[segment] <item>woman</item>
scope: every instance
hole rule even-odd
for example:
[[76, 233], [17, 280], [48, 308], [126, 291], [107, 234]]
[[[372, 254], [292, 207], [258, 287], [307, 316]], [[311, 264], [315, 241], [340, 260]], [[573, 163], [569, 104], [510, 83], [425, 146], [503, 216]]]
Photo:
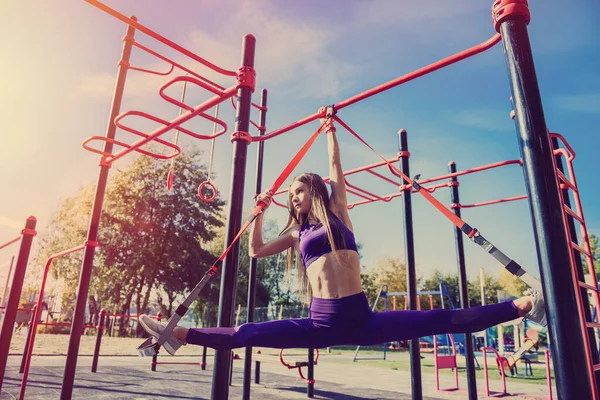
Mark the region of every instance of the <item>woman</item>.
[[[236, 327], [192, 329], [176, 327], [164, 347], [171, 355], [182, 345], [187, 343], [206, 346], [217, 349], [229, 349], [250, 346], [280, 348], [320, 348], [338, 345], [370, 345], [446, 333], [476, 332], [523, 316], [546, 326], [546, 321], [543, 297], [534, 291], [514, 301], [459, 310], [449, 310], [372, 312], [362, 288], [360, 276], [360, 263], [351, 223], [347, 209], [346, 189], [335, 130], [330, 119], [322, 121], [327, 135], [330, 172], [331, 197], [329, 196], [324, 180], [316, 174], [306, 173], [295, 178], [290, 186], [288, 199], [289, 221], [280, 236], [266, 243], [262, 239], [263, 212], [256, 218], [250, 232], [249, 252], [251, 257], [265, 257], [288, 250], [288, 270], [292, 267], [294, 253], [299, 252], [298, 274], [305, 294], [312, 288], [312, 298], [309, 318], [281, 320], [258, 323], [249, 323]], [[148, 333], [157, 338], [165, 327], [142, 314], [138, 320]], [[271, 193], [263, 193], [256, 199], [265, 203], [265, 211], [271, 203]]]

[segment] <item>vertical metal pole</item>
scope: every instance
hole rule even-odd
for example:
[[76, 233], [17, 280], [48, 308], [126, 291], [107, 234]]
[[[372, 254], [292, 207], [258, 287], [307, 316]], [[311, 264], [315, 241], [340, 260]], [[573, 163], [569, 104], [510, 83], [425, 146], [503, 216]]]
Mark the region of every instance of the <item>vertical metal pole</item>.
[[[97, 240], [103, 202], [110, 169], [110, 165], [101, 162], [98, 181], [88, 230], [86, 246], [84, 252], [76, 299], [75, 310], [72, 322], [69, 343], [60, 399], [65, 400], [71, 399], [79, 349], [85, 315], [86, 305], [95, 252], [95, 244]], [[104, 144], [104, 153], [112, 153], [116, 129], [114, 119], [119, 115], [134, 37], [135, 28], [128, 26], [124, 40], [121, 59], [118, 64], [117, 78], [109, 117], [106, 136], [108, 140]], [[137, 20], [134, 16], [130, 18]]]
[[[226, 231], [225, 248], [229, 246], [241, 228], [243, 206], [247, 148], [249, 143], [239, 137], [233, 141], [233, 153], [229, 205], [229, 212]], [[232, 327], [234, 312], [233, 308], [236, 289], [239, 246], [239, 241], [231, 250], [224, 260], [222, 271], [219, 304], [218, 327]], [[215, 362], [213, 376], [212, 399], [227, 399], [229, 391], [228, 378], [232, 362], [230, 350], [216, 350], [214, 358]], [[249, 126], [252, 90], [248, 87], [242, 86], [238, 89], [235, 125], [234, 130], [238, 132], [248, 132]], [[242, 66], [254, 68], [254, 61], [256, 38], [252, 35], [245, 35], [243, 41]]]
[[[23, 374], [28, 356], [28, 349], [32, 338], [33, 327], [37, 308], [37, 303], [31, 311], [30, 321], [27, 326], [27, 332], [26, 339], [23, 352], [22, 357], [19, 373]], [[32, 348], [32, 354], [30, 356], [34, 353]]]
[[37, 221], [35, 217], [32, 216], [27, 219], [22, 235], [21, 242], [7, 304], [4, 319], [0, 333], [0, 389], [1, 391], [11, 341], [18, 307], [30, 252], [33, 239], [36, 233], [35, 229]]
[[[157, 367], [158, 361], [158, 353], [155, 353], [152, 357], [151, 367], [151, 371], [155, 372]], [[161, 322], [162, 318], [162, 313], [160, 310], [157, 314], [157, 321], [160, 322]]]
[[[470, 307], [469, 303], [468, 282], [466, 272], [466, 265], [463, 240], [463, 232], [455, 226], [454, 231], [458, 272], [458, 278], [460, 302], [461, 309], [465, 309]], [[478, 399], [475, 371], [472, 334], [470, 332], [464, 334], [466, 370], [467, 376], [468, 396], [469, 400], [474, 400]], [[450, 178], [450, 199], [455, 216], [461, 217], [460, 203], [457, 177]], [[458, 171], [455, 162], [449, 162], [449, 172], [454, 173]], [[443, 301], [443, 289], [442, 291], [442, 303]]]
[[[416, 274], [414, 244], [412, 216], [411, 187], [406, 180], [403, 179], [403, 201], [405, 242], [407, 277], [408, 310], [417, 310], [417, 301]], [[422, 399], [422, 387], [420, 349], [419, 337], [411, 340], [409, 345], [412, 395], [412, 399]], [[406, 176], [410, 176], [409, 165], [409, 154], [407, 136], [407, 131], [403, 129], [398, 132], [400, 145], [400, 158], [401, 170]]]
[[106, 314], [106, 310], [104, 308], [100, 310], [100, 315], [97, 327], [97, 338], [94, 352], [91, 372], [95, 373], [97, 370], [98, 360], [100, 351], [101, 343], [103, 335], [105, 318]]
[[[307, 374], [307, 378], [310, 382], [314, 382], [314, 349], [309, 347], [308, 352], [308, 359]], [[308, 383], [307, 386], [307, 397], [310, 398], [314, 398], [314, 383]]]
[[[385, 362], [387, 355], [387, 348], [388, 344], [387, 342], [383, 344], [383, 359]], [[384, 312], [387, 311], [388, 303], [387, 290], [386, 290], [384, 298]]]
[[[258, 259], [251, 258], [250, 263], [247, 308], [247, 322], [254, 322], [256, 282], [256, 272]], [[250, 400], [251, 375], [252, 365], [252, 347], [246, 347], [244, 361], [243, 394], [243, 400]], [[263, 161], [264, 145], [264, 141], [259, 141], [257, 148], [256, 183], [255, 190], [255, 194], [260, 194], [262, 190]], [[262, 88], [261, 95], [259, 118], [259, 136], [264, 136], [266, 123], [267, 90]]]
[[[481, 304], [482, 306], [486, 305], [486, 292], [485, 288], [486, 284], [485, 280], [485, 276], [483, 268], [480, 268], [480, 288]], [[488, 347], [488, 333], [486, 328], [484, 331], [484, 347]]]
[[582, 331], [573, 328], [582, 326], [577, 309], [576, 295], [570, 263], [570, 249], [567, 242], [562, 209], [552, 158], [553, 154], [550, 144], [527, 30], [525, 17], [510, 14], [501, 22], [499, 28], [502, 38], [514, 104], [515, 122], [520, 150], [523, 162], [523, 168], [527, 193], [529, 197], [539, 264], [549, 324], [549, 333], [552, 349], [557, 391], [559, 399], [593, 399], [590, 376], [585, 361], [587, 357]]
[[3, 292], [2, 299], [0, 302], [0, 306], [4, 306], [4, 304], [6, 301], [6, 297], [9, 283], [12, 272], [13, 265], [14, 261], [14, 256], [12, 256], [11, 259], [9, 270], [6, 281], [5, 286]]

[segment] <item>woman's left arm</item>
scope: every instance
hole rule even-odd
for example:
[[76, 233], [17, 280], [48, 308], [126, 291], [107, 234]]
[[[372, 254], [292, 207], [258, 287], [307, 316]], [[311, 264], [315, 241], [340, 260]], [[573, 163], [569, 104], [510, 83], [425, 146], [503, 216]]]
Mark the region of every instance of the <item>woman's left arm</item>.
[[330, 202], [330, 210], [336, 214], [348, 228], [352, 230], [352, 225], [349, 216], [347, 206], [347, 197], [345, 180], [341, 163], [341, 159], [339, 146], [336, 135], [336, 130], [333, 124], [333, 120], [329, 118], [325, 121], [325, 130], [328, 142], [328, 150], [330, 181], [332, 192]]

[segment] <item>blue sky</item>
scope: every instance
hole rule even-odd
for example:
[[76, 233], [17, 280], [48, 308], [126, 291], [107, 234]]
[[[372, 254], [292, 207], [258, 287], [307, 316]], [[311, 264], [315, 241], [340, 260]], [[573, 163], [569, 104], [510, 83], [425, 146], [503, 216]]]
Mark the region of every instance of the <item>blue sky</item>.
[[[269, 89], [268, 132], [314, 113], [320, 106], [338, 102], [421, 67], [485, 41], [494, 34], [490, 16], [491, 2], [468, 0], [458, 4], [446, 1], [313, 1], [291, 2], [265, 1], [180, 1], [174, 4], [153, 0], [104, 2], [126, 15], [136, 15], [142, 24], [220, 66], [234, 71], [239, 65], [242, 36], [250, 32], [257, 37], [257, 87]], [[34, 8], [23, 2], [3, 3], [0, 15], [1, 49], [7, 57], [0, 67], [3, 96], [0, 115], [4, 125], [0, 158], [3, 194], [0, 198], [0, 244], [16, 236], [28, 215], [36, 215], [42, 232], [60, 200], [75, 194], [82, 185], [97, 182], [99, 157], [82, 149], [81, 142], [90, 135], [104, 136], [125, 25], [81, 0], [63, 2], [38, 2]], [[376, 149], [390, 159], [397, 153], [397, 130], [408, 130], [412, 173], [428, 177], [446, 174], [448, 160], [456, 161], [459, 170], [519, 157], [514, 125], [509, 116], [510, 108], [507, 70], [500, 44], [487, 52], [344, 109], [338, 115]], [[600, 222], [597, 155], [600, 139], [596, 131], [600, 121], [600, 29], [596, 22], [600, 4], [591, 0], [578, 0], [567, 7], [560, 1], [531, 1], [530, 37], [548, 127], [566, 137], [577, 152], [575, 166], [589, 231], [600, 234]], [[534, 274], [538, 274], [528, 204], [522, 201], [462, 211], [464, 219]], [[364, 244], [363, 261], [368, 267], [385, 257], [404, 257], [401, 199], [364, 205], [350, 211], [358, 240]], [[417, 267], [426, 276], [434, 269], [455, 271], [452, 225], [418, 195], [413, 200]], [[461, 202], [472, 203], [524, 194], [523, 175], [517, 166], [461, 178]], [[142, 110], [169, 120], [179, 111], [159, 98], [157, 90], [167, 79], [131, 71], [122, 110]], [[264, 186], [269, 186], [317, 126], [312, 124], [266, 142]], [[377, 156], [340, 128], [339, 133], [344, 170], [378, 162]], [[231, 142], [224, 136], [215, 141], [214, 182], [224, 199], [228, 199], [231, 158]], [[320, 138], [294, 173], [309, 171], [328, 175], [325, 138]], [[475, 277], [480, 267], [496, 274], [498, 265], [475, 245], [465, 243], [469, 277]], [[138, 32], [138, 41], [229, 87], [232, 80], [219, 78]], [[351, 178], [351, 183], [384, 195], [396, 190], [364, 175]], [[254, 183], [256, 145], [248, 150], [246, 197], [249, 211]], [[133, 65], [165, 71], [165, 64], [137, 51], [133, 57]], [[4, 281], [14, 247], [0, 251], [0, 281]], [[188, 92], [189, 104], [199, 104], [207, 95], [192, 87]], [[209, 151], [211, 142], [182, 138], [182, 143]], [[228, 137], [233, 125], [233, 111], [224, 105], [220, 113], [229, 125]], [[188, 127], [210, 134], [211, 125], [194, 120]], [[286, 211], [273, 208], [268, 215], [284, 225]], [[436, 197], [448, 205], [448, 190], [438, 190]], [[113, 170], [127, 166], [128, 158], [115, 163]], [[132, 121], [142, 129], [154, 129], [149, 124]], [[118, 138], [129, 142], [129, 135], [119, 131]]]

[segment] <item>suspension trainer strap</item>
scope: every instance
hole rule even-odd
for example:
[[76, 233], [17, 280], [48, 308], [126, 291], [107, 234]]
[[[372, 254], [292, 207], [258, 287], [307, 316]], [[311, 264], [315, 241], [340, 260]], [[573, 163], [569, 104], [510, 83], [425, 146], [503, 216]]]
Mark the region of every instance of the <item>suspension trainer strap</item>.
[[[158, 338], [157, 342], [152, 344], [152, 346], [156, 352], [168, 340], [179, 321], [187, 312], [190, 306], [197, 297], [202, 289], [210, 279], [210, 278], [216, 274], [224, 259], [235, 244], [250, 225], [263, 210], [266, 205], [260, 201], [252, 212], [251, 218], [247, 220], [233, 240], [214, 264], [209, 269], [184, 301], [177, 308], [175, 312], [169, 320], [166, 327]], [[274, 194], [289, 176], [306, 154], [316, 139], [323, 129], [323, 125], [321, 125], [297, 153], [275, 181], [269, 190]], [[138, 347], [141, 353], [146, 348]]]
[[531, 275], [526, 272], [518, 263], [509, 257], [482, 236], [477, 229], [473, 228], [464, 221], [438, 200], [428, 191], [423, 189], [420, 184], [406, 175], [399, 169], [386, 159], [355, 132], [349, 126], [336, 116], [332, 117], [349, 132], [360, 141], [381, 158], [396, 175], [402, 178], [446, 217], [475, 243], [477, 244], [503, 265], [505, 269], [534, 289], [542, 292], [541, 282]]

